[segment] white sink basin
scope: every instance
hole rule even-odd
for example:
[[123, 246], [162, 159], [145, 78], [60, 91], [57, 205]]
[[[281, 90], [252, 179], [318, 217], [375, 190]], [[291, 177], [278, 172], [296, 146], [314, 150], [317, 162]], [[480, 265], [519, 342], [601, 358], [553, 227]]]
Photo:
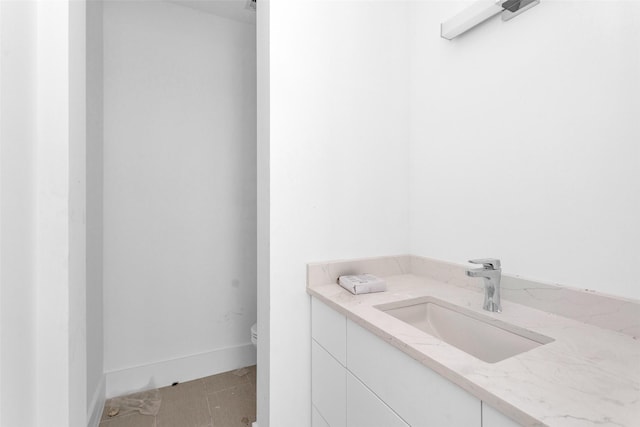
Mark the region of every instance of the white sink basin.
[[488, 363], [494, 363], [530, 350], [553, 341], [551, 338], [525, 330], [501, 321], [449, 303], [430, 297], [425, 297], [381, 305], [376, 308], [473, 356]]

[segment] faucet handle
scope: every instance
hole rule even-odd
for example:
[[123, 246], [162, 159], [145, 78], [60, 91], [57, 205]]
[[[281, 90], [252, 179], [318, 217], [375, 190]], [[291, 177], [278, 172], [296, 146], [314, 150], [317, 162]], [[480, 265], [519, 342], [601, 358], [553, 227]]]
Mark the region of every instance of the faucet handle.
[[499, 259], [487, 258], [483, 259], [476, 259], [467, 261], [470, 263], [477, 264], [482, 264], [484, 268], [495, 270], [499, 269], [501, 268], [501, 264]]

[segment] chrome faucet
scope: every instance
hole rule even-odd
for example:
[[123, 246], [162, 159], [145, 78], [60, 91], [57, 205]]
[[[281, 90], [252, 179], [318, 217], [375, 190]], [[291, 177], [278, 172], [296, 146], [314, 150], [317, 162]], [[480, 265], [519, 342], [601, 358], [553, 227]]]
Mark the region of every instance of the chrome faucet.
[[501, 312], [500, 291], [501, 269], [500, 259], [476, 259], [474, 260], [469, 260], [470, 263], [477, 264], [482, 264], [484, 268], [472, 269], [466, 271], [467, 276], [483, 278], [485, 286], [485, 298], [484, 300], [483, 309], [492, 312]]

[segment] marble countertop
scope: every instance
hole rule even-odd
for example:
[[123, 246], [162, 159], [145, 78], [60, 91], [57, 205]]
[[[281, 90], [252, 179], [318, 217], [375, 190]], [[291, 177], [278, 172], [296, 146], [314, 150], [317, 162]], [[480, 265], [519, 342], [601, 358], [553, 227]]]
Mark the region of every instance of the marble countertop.
[[[452, 285], [432, 277], [405, 273], [385, 277], [388, 287], [387, 292], [353, 295], [333, 282], [311, 279], [307, 288], [307, 292], [480, 399], [525, 426], [640, 426], [640, 342], [635, 337], [502, 299], [502, 313], [490, 313], [482, 310], [483, 293]], [[553, 339], [555, 341], [496, 363], [484, 362], [375, 308], [375, 306], [425, 296], [430, 296], [475, 311], [480, 314]]]

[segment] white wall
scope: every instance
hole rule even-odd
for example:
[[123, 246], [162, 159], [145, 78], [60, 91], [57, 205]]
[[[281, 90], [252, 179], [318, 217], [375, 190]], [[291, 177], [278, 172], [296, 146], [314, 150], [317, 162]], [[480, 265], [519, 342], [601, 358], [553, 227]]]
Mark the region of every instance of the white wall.
[[86, 4], [86, 58], [87, 62], [86, 75], [87, 138], [86, 153], [86, 195], [87, 199], [86, 242], [87, 257], [86, 274], [86, 312], [87, 350], [87, 385], [86, 389], [88, 418], [100, 418], [105, 392], [103, 357], [104, 350], [103, 340], [103, 288], [102, 247], [103, 243], [102, 228], [103, 205], [102, 200], [103, 143], [102, 139], [103, 125], [102, 36], [102, 0], [89, 0]]
[[2, 56], [0, 63], [0, 426], [35, 426], [36, 403], [35, 396], [36, 377], [35, 372], [35, 285], [35, 186], [36, 104], [36, 7], [34, 2], [1, 2], [0, 3], [0, 48]]
[[86, 1], [70, 1], [66, 9], [68, 33], [65, 43], [68, 47], [68, 92], [68, 103], [69, 107], [68, 118], [68, 154], [69, 168], [66, 185], [69, 189], [68, 213], [69, 243], [68, 259], [69, 277], [69, 310], [68, 314], [69, 334], [69, 426], [87, 425], [87, 352], [89, 347], [87, 343], [87, 229], [86, 225], [87, 211], [87, 172], [86, 168], [87, 146], [87, 47], [87, 20]]
[[270, 282], [270, 235], [270, 220], [269, 216], [270, 206], [270, 196], [269, 192], [270, 182], [270, 74], [270, 0], [264, 0], [256, 11], [256, 33], [257, 109], [257, 150], [256, 159], [257, 181], [257, 293], [257, 326], [258, 332], [257, 355], [257, 399], [256, 403], [257, 417], [263, 427], [267, 426], [270, 418], [269, 404], [270, 382]]
[[0, 2], [2, 59], [0, 87], [1, 174], [0, 179], [0, 232], [2, 244], [0, 257], [1, 369], [0, 424], [5, 425], [67, 425], [73, 427], [86, 425], [85, 247], [84, 225], [85, 211], [85, 96], [84, 1], [60, 2]]
[[495, 18], [452, 42], [439, 38], [439, 24], [464, 8], [464, 3], [438, 2], [413, 3], [411, 10], [411, 130], [411, 253], [462, 263], [474, 257], [501, 257], [505, 273], [640, 299], [635, 270], [640, 261], [640, 148], [640, 4], [629, 2], [570, 2], [546, 1], [507, 23]]
[[250, 327], [256, 320], [256, 121], [255, 26], [222, 18], [171, 3], [126, 1], [104, 3], [104, 284], [105, 365], [108, 396], [151, 386], [160, 386], [255, 363], [255, 351], [250, 342]]
[[35, 218], [36, 242], [36, 367], [37, 385], [35, 398], [37, 404], [36, 425], [62, 425], [77, 426], [86, 425], [86, 269], [85, 224], [86, 213], [85, 174], [86, 121], [85, 72], [86, 63], [85, 46], [85, 1], [37, 2], [37, 76], [36, 213]]
[[[310, 349], [309, 298], [305, 291], [306, 263], [321, 260], [406, 253], [408, 246], [408, 133], [409, 129], [408, 90], [408, 65], [405, 5], [388, 2], [329, 2], [280, 1], [269, 3], [269, 46], [259, 45], [262, 50], [268, 49], [269, 107], [269, 126], [261, 129], [269, 132], [269, 159], [262, 151], [259, 161], [263, 172], [269, 166], [269, 187], [261, 187], [260, 199], [270, 190], [270, 207], [268, 212], [261, 211], [260, 224], [269, 224], [270, 254], [261, 254], [260, 264], [269, 256], [269, 298], [262, 307], [270, 309], [269, 388], [269, 413], [259, 412], [259, 427], [306, 425], [310, 424]], [[264, 16], [258, 15], [259, 29]], [[259, 393], [265, 391], [259, 382]]]

